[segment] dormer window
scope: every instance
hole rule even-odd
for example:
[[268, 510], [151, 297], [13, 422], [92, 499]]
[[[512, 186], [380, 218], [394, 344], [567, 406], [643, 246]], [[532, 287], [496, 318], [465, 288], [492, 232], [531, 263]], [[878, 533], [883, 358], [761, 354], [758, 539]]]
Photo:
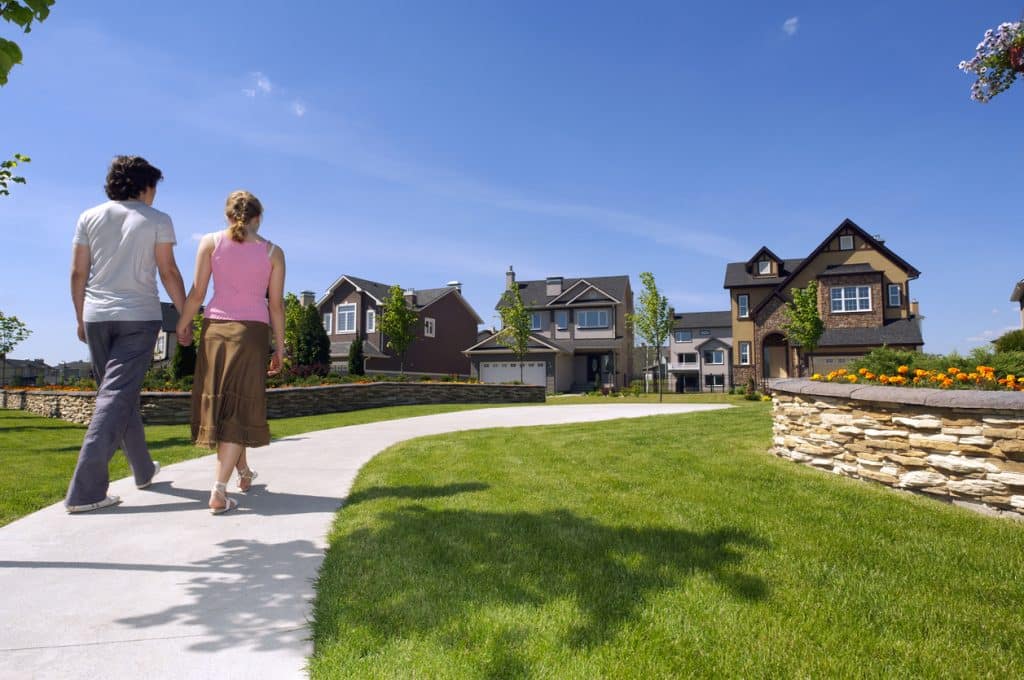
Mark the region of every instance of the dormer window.
[[766, 276], [771, 274], [771, 261], [766, 259], [757, 261], [757, 267], [758, 275]]
[[854, 239], [852, 235], [844, 235], [839, 237], [839, 242], [840, 250], [854, 250]]

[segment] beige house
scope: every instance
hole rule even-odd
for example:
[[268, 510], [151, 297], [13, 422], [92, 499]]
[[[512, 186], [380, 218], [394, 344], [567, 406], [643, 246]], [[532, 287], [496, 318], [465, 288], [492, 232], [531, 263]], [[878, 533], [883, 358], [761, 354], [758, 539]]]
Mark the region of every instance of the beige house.
[[1018, 303], [1020, 311], [1021, 324], [1021, 328], [1024, 328], [1024, 278], [1016, 283], [1009, 301]]
[[[591, 277], [574, 279], [552, 276], [543, 280], [517, 281], [511, 266], [506, 274], [506, 292], [516, 286], [531, 317], [531, 338], [527, 359], [521, 366], [497, 337], [484, 337], [464, 352], [471, 362], [471, 374], [482, 382], [497, 383], [522, 381], [527, 384], [545, 385], [550, 392], [583, 391], [600, 387], [623, 388], [633, 374], [633, 333], [626, 323], [626, 315], [633, 313], [633, 298], [628, 276]], [[507, 302], [504, 292], [495, 307], [499, 309]]]
[[748, 261], [727, 264], [724, 286], [730, 293], [731, 303], [734, 383], [742, 385], [749, 380], [791, 377], [800, 374], [797, 349], [787, 341], [783, 331], [785, 303], [791, 300], [791, 290], [805, 287], [812, 281], [818, 282], [818, 309], [825, 326], [818, 348], [807, 358], [810, 372], [826, 372], [839, 367], [881, 345], [918, 350], [924, 345], [917, 303], [910, 297], [910, 281], [917, 278], [920, 272], [888, 248], [880, 237], [871, 235], [847, 218], [805, 258], [784, 259], [762, 246]]

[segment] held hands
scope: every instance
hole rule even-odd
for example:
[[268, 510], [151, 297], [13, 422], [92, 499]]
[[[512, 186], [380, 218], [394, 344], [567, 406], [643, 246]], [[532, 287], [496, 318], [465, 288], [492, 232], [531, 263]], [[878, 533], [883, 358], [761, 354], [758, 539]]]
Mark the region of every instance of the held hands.
[[269, 376], [274, 376], [281, 372], [283, 364], [283, 350], [276, 350], [271, 358], [267, 374]]
[[191, 320], [181, 319], [178, 323], [176, 329], [176, 334], [179, 345], [188, 346], [192, 344], [193, 340], [193, 325]]

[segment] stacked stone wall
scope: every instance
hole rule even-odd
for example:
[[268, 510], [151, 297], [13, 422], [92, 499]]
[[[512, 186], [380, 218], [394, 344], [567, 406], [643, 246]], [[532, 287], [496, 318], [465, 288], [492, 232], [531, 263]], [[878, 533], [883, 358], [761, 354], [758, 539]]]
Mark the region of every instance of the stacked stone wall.
[[[536, 403], [545, 401], [545, 388], [541, 386], [438, 383], [408, 383], [387, 382], [295, 388], [267, 389], [267, 409], [269, 418], [294, 417], [399, 405], [458, 403]], [[92, 418], [96, 393], [34, 390], [0, 390], [0, 406], [7, 409], [20, 409], [44, 416], [84, 424]], [[140, 408], [144, 422], [148, 424], [181, 424], [190, 422], [190, 394], [182, 392], [143, 392], [140, 398]]]
[[1024, 519], [1024, 393], [956, 391], [826, 384], [803, 380], [789, 380], [775, 384], [773, 400], [773, 452], [780, 457], [840, 475], [867, 480], [926, 495], [987, 512], [1012, 515]]

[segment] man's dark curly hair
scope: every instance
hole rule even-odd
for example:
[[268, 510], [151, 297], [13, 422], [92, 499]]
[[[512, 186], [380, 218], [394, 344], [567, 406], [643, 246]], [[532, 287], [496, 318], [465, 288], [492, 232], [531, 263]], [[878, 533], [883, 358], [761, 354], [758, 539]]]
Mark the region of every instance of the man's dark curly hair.
[[122, 156], [116, 156], [111, 164], [106, 180], [105, 190], [108, 197], [112, 200], [126, 200], [137, 199], [141, 193], [154, 186], [163, 179], [163, 174], [159, 169], [149, 164], [144, 158], [137, 156]]

